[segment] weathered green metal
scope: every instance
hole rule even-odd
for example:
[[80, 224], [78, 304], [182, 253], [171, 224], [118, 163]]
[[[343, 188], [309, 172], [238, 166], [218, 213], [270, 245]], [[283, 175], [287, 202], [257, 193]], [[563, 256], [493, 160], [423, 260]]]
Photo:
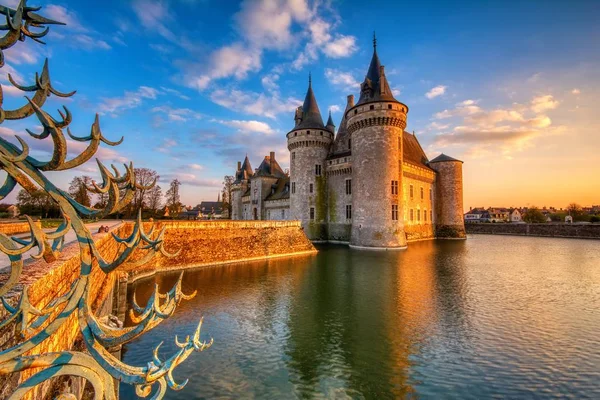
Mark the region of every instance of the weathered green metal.
[[[41, 161], [30, 156], [27, 143], [16, 135], [20, 148], [0, 136], [0, 167], [8, 174], [0, 190], [0, 200], [7, 196], [18, 184], [28, 191], [36, 190], [38, 186], [47, 192], [59, 205], [64, 221], [53, 233], [46, 233], [27, 216], [31, 236], [27, 240], [0, 234], [0, 250], [8, 255], [11, 265], [10, 277], [0, 287], [0, 299], [8, 315], [0, 324], [0, 329], [13, 323], [20, 338], [14, 346], [0, 351], [0, 374], [9, 374], [36, 368], [42, 370], [18, 385], [11, 398], [20, 398], [32, 388], [49, 379], [65, 375], [82, 377], [92, 385], [97, 399], [111, 399], [116, 397], [113, 379], [135, 386], [137, 396], [158, 399], [163, 397], [167, 389], [181, 390], [187, 382], [179, 384], [174, 381], [172, 371], [195, 351], [202, 351], [213, 343], [200, 341], [201, 320], [192, 335], [181, 342], [175, 338], [179, 351], [162, 362], [158, 355], [159, 345], [155, 348], [153, 358], [146, 366], [136, 367], [124, 364], [107, 350], [123, 344], [150, 330], [172, 315], [181, 300], [191, 298], [196, 294], [186, 295], [181, 291], [182, 274], [173, 289], [164, 294], [160, 293], [157, 285], [145, 308], [134, 302], [130, 314], [134, 327], [114, 328], [106, 325], [93, 314], [89, 298], [90, 276], [94, 263], [106, 274], [125, 264], [134, 267], [145, 264], [158, 252], [168, 257], [175, 256], [164, 249], [164, 228], [159, 232], [145, 232], [140, 213], [130, 236], [123, 238], [113, 234], [113, 239], [120, 244], [119, 254], [111, 261], [105, 260], [100, 254], [89, 231], [81, 218], [100, 218], [124, 208], [132, 199], [136, 190], [147, 188], [137, 183], [133, 164], [126, 165], [123, 175], [112, 165], [112, 172], [97, 160], [103, 183], [92, 182], [89, 192], [110, 196], [104, 209], [90, 208], [76, 202], [69, 194], [55, 186], [42, 172], [67, 170], [81, 165], [93, 157], [101, 142], [113, 147], [120, 144], [123, 138], [116, 142], [109, 141], [102, 134], [97, 114], [89, 136], [76, 137], [68, 129], [72, 119], [70, 111], [65, 107], [58, 120], [41, 109], [49, 95], [64, 97], [72, 96], [76, 92], [60, 93], [52, 87], [47, 59], [40, 75], [36, 74], [34, 84], [29, 86], [20, 85], [9, 75], [10, 84], [23, 91], [34, 93], [21, 108], [6, 111], [2, 106], [2, 89], [0, 85], [0, 124], [7, 120], [24, 119], [35, 115], [44, 130], [40, 133], [25, 130], [35, 139], [41, 140], [51, 137], [54, 147], [50, 161]], [[52, 301], [42, 309], [38, 309], [29, 302], [28, 289], [24, 286], [17, 304], [12, 305], [3, 297], [10, 291], [15, 289], [23, 269], [23, 255], [34, 248], [38, 250], [32, 258], [43, 258], [47, 261], [55, 260], [64, 245], [64, 238], [71, 228], [76, 234], [81, 260], [79, 276], [66, 293]], [[25, 0], [21, 0], [16, 9], [0, 6], [0, 13], [6, 17], [6, 24], [0, 26], [0, 31], [7, 31], [0, 39], [0, 67], [4, 65], [2, 50], [28, 38], [37, 42], [48, 33], [48, 24], [63, 24], [34, 13], [41, 8], [28, 7]], [[53, 334], [73, 313], [77, 314], [82, 337], [88, 353], [67, 351], [35, 355], [24, 355]], [[89, 143], [85, 150], [71, 160], [67, 160], [67, 141], [63, 132], [64, 128], [72, 140]], [[137, 261], [131, 261], [131, 257], [138, 247], [147, 253]], [[34, 33], [30, 28], [43, 29]], [[69, 398], [67, 393], [60, 398]]]

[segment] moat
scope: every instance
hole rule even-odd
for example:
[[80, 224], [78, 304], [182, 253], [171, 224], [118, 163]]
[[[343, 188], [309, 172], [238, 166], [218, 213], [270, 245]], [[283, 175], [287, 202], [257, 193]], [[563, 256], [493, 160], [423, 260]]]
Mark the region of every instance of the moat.
[[[200, 317], [204, 315], [203, 338], [214, 337], [214, 347], [193, 356], [176, 370], [175, 380], [190, 379], [183, 392], [167, 391], [166, 399], [217, 398], [376, 398], [420, 397], [425, 398], [600, 398], [600, 241], [567, 239], [470, 235], [468, 241], [440, 241], [412, 243], [405, 252], [356, 251], [344, 246], [320, 246], [318, 255], [186, 271], [184, 291], [199, 290], [195, 299], [182, 303], [174, 316], [126, 347], [123, 361], [137, 365], [151, 358], [152, 348], [164, 340], [160, 355], [172, 354], [176, 348], [172, 338], [192, 333]], [[165, 274], [134, 283], [139, 304], [147, 299], [155, 281], [167, 289], [179, 274]], [[132, 388], [122, 385], [121, 399], [134, 398]]]

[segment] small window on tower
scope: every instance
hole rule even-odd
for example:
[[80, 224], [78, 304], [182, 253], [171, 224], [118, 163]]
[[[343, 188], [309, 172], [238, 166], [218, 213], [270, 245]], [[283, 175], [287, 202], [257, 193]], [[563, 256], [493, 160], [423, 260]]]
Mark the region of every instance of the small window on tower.
[[323, 132], [321, 130], [320, 135], [323, 136]]
[[312, 207], [311, 207], [309, 212], [310, 220], [314, 220], [315, 218], [315, 209]]
[[292, 182], [291, 185], [291, 190], [292, 194], [295, 194], [296, 190], [296, 182]]
[[297, 132], [295, 132], [294, 134], [295, 138], [297, 136]]
[[424, 199], [424, 190], [422, 186], [420, 189], [420, 195], [421, 199]]
[[295, 160], [295, 152], [292, 152], [291, 156], [292, 160]]
[[392, 220], [398, 220], [398, 205], [392, 205]]
[[410, 209], [410, 221], [413, 221], [414, 219], [414, 210], [412, 209]]
[[313, 183], [310, 183], [309, 186], [309, 193], [313, 193]]
[[[413, 185], [410, 185], [410, 198], [412, 199], [414, 196]], [[411, 219], [412, 221], [412, 218]]]
[[348, 148], [351, 149], [351, 139], [349, 139], [348, 142]]
[[322, 165], [318, 164], [316, 165], [315, 166], [315, 175], [317, 176], [321, 176], [322, 168], [321, 170], [321, 166]]
[[370, 110], [374, 110], [374, 105], [370, 105]]
[[307, 135], [310, 135], [310, 131], [307, 131]]
[[427, 220], [427, 212], [426, 208], [423, 212], [424, 221], [426, 222]]
[[350, 205], [346, 205], [346, 219], [348, 220], [352, 219], [352, 206]]
[[388, 104], [388, 109], [392, 109], [392, 105], [390, 104]]
[[358, 110], [356, 108], [354, 111], [355, 116], [356, 115]]

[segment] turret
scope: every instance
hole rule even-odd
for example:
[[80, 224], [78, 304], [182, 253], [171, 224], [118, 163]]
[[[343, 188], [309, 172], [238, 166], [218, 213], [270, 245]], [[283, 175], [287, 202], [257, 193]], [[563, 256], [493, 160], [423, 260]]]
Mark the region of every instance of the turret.
[[309, 238], [314, 240], [326, 239], [327, 196], [325, 171], [326, 160], [334, 135], [332, 127], [325, 126], [312, 88], [312, 81], [309, 74], [309, 83], [303, 106], [297, 109], [295, 115], [295, 126], [287, 135], [288, 148], [290, 152], [290, 206], [291, 218], [300, 220], [305, 231]]
[[335, 125], [332, 118], [331, 111], [330, 109], [329, 111], [329, 115], [326, 127], [330, 132], [335, 133]]
[[350, 245], [354, 247], [396, 249], [406, 248], [406, 238], [403, 221], [402, 181], [403, 133], [406, 123], [408, 107], [394, 98], [377, 53], [375, 37], [373, 43], [374, 51], [368, 71], [362, 85], [358, 103], [346, 111], [347, 130], [351, 138], [352, 167], [352, 224]]
[[441, 238], [466, 238], [463, 215], [463, 191], [462, 168], [463, 162], [443, 154], [429, 161], [429, 166], [437, 172], [436, 183], [436, 188], [435, 211], [436, 237]]
[[232, 211], [231, 220], [239, 220], [243, 219], [242, 195], [248, 190], [253, 171], [247, 155], [242, 163], [238, 161], [235, 177], [232, 187], [232, 192], [231, 207]]

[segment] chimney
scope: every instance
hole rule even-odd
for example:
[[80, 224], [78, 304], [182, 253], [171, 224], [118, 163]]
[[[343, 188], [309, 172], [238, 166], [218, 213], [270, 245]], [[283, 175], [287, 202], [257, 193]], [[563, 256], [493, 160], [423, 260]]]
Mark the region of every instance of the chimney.
[[275, 152], [273, 151], [272, 151], [270, 153], [270, 170], [271, 174], [274, 174], [275, 156]]
[[241, 170], [241, 161], [238, 161], [237, 164], [237, 169], [238, 171]]
[[379, 69], [380, 75], [379, 83], [380, 85], [380, 93], [382, 94], [386, 94], [385, 84], [386, 80], [384, 68], [383, 64]]
[[347, 106], [346, 108], [348, 109], [354, 106], [354, 94], [353, 96], [352, 94], [347, 96]]

